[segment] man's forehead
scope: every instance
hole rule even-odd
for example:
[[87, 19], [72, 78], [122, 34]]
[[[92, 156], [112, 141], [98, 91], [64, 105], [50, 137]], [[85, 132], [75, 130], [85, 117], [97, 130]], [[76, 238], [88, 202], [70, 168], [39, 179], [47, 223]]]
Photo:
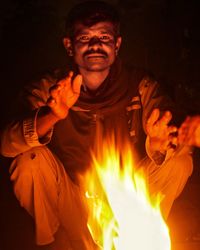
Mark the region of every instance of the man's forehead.
[[76, 23], [74, 27], [75, 35], [85, 33], [95, 32], [95, 31], [99, 32], [104, 33], [104, 32], [109, 33], [114, 35], [115, 31], [114, 33], [114, 25], [110, 22], [104, 21], [106, 22], [99, 22], [89, 27], [81, 23]]

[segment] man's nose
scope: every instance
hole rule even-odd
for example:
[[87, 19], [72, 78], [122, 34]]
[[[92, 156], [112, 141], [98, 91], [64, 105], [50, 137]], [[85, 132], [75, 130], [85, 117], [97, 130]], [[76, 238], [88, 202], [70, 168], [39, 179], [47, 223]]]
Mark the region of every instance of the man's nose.
[[91, 46], [95, 46], [95, 45], [99, 46], [100, 45], [101, 47], [102, 44], [100, 39], [96, 36], [95, 36], [91, 38], [88, 45]]

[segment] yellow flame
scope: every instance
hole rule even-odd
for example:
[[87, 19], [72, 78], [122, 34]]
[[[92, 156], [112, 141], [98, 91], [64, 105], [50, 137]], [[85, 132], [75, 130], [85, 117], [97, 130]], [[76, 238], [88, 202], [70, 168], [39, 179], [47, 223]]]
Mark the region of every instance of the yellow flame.
[[88, 173], [85, 180], [86, 199], [89, 212], [88, 223], [88, 227], [95, 242], [104, 250], [134, 250], [170, 250], [170, 240], [168, 228], [161, 214], [159, 206], [161, 199], [160, 195], [157, 196], [156, 200], [152, 201], [149, 195], [144, 175], [141, 171], [133, 169], [134, 163], [132, 157], [132, 153], [129, 147], [124, 148], [124, 152], [120, 154], [111, 140], [103, 143], [102, 151], [95, 155], [93, 153], [93, 170]]

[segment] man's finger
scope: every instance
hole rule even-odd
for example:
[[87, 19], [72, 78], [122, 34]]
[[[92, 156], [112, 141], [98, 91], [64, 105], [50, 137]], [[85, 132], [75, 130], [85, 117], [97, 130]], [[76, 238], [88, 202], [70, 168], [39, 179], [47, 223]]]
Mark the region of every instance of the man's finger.
[[[168, 139], [170, 143], [169, 144], [173, 147], [176, 147], [178, 143], [178, 140], [176, 136], [170, 135]], [[173, 145], [174, 146], [172, 146], [172, 145]]]
[[72, 87], [74, 94], [80, 95], [78, 94], [80, 94], [80, 90], [82, 83], [82, 75], [79, 74], [74, 78]]
[[59, 82], [63, 87], [70, 87], [71, 85], [72, 78], [74, 73], [72, 72], [74, 71], [70, 71], [67, 76], [68, 77], [66, 77]]
[[175, 126], [169, 126], [168, 128], [168, 132], [169, 134], [173, 134], [173, 136], [177, 136], [178, 134], [178, 128]]
[[50, 107], [54, 107], [56, 104], [56, 100], [54, 98], [50, 97], [49, 97], [47, 101], [47, 105]]
[[71, 78], [72, 78], [74, 73], [72, 72], [74, 71], [69, 71], [68, 77], [69, 76]]
[[184, 121], [180, 127], [178, 131], [178, 141], [181, 145], [182, 144], [186, 141], [188, 140], [189, 132], [189, 128], [191, 119], [192, 118], [188, 116]]
[[147, 126], [153, 126], [157, 121], [159, 117], [160, 113], [159, 109], [154, 109], [151, 114], [147, 121]]
[[166, 111], [160, 119], [159, 122], [161, 125], [167, 125], [170, 121], [172, 119], [172, 115], [170, 111]]
[[51, 96], [54, 98], [56, 98], [58, 95], [62, 87], [61, 85], [57, 84], [50, 88], [50, 92], [49, 90]]

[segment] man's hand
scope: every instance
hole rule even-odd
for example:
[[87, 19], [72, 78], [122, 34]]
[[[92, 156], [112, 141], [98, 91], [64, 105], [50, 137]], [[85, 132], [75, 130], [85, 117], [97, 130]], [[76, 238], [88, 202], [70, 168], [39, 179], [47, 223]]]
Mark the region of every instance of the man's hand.
[[72, 80], [73, 72], [70, 72], [68, 76], [64, 79], [63, 79], [53, 86], [50, 90], [50, 97], [47, 102], [47, 104], [51, 109], [52, 113], [59, 119], [63, 119], [67, 116], [68, 112], [68, 111], [74, 104], [77, 100], [80, 94], [80, 89], [82, 82], [82, 75], [77, 75], [74, 79], [72, 83]]
[[172, 118], [172, 116], [171, 112], [167, 111], [163, 114], [163, 115], [159, 120], [160, 113], [159, 109], [154, 109], [149, 118], [147, 121], [146, 128], [147, 134], [149, 137], [149, 143], [150, 149], [153, 153], [153, 151], [158, 151], [162, 153], [165, 153], [168, 149], [172, 148], [177, 145], [177, 137], [174, 135], [177, 131], [177, 127], [173, 126], [169, 126], [168, 124]]
[[178, 141], [180, 144], [184, 144], [186, 145], [200, 147], [200, 115], [198, 115], [191, 117], [187, 117], [183, 123], [182, 124], [178, 131]]

